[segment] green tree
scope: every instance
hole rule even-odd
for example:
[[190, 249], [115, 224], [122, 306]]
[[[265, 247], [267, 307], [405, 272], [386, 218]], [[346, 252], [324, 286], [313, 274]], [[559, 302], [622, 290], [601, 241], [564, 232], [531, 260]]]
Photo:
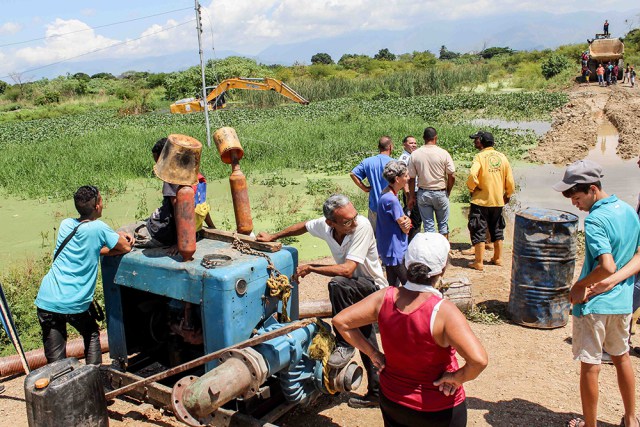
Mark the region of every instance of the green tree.
[[482, 58], [489, 59], [495, 56], [500, 55], [510, 55], [514, 53], [514, 51], [508, 47], [488, 47], [490, 48], [483, 49], [479, 54]]
[[91, 79], [106, 79], [115, 80], [116, 78], [113, 74], [104, 72], [99, 72], [101, 73], [97, 73], [91, 76]]
[[0, 80], [0, 94], [3, 94], [8, 87], [9, 86], [8, 83], [4, 82], [5, 81]]
[[91, 78], [88, 74], [80, 72], [79, 73], [75, 73], [73, 76], [74, 79], [81, 81], [89, 81]]
[[207, 82], [216, 81], [221, 81], [228, 78], [239, 77], [264, 77], [270, 74], [268, 70], [265, 66], [260, 65], [253, 59], [237, 56], [232, 56], [218, 60], [209, 60], [207, 63], [206, 76], [207, 74]]
[[396, 57], [393, 53], [390, 52], [388, 48], [383, 48], [385, 49], [380, 49], [378, 53], [374, 56], [374, 59], [384, 61], [395, 61]]
[[458, 58], [461, 54], [448, 50], [445, 45], [442, 45], [439, 52], [439, 59], [442, 60], [449, 60]]
[[311, 63], [314, 64], [324, 64], [329, 65], [334, 64], [334, 62], [330, 55], [327, 53], [317, 53], [311, 57]]
[[345, 69], [358, 70], [363, 70], [373, 59], [366, 55], [356, 54], [344, 54], [337, 63]]
[[414, 51], [412, 55], [411, 61], [416, 67], [421, 68], [425, 68], [436, 65], [436, 58], [434, 54], [427, 50], [422, 52]]
[[547, 80], [554, 76], [560, 73], [571, 66], [571, 63], [569, 59], [563, 55], [556, 54], [554, 53], [549, 56], [541, 65], [542, 74]]

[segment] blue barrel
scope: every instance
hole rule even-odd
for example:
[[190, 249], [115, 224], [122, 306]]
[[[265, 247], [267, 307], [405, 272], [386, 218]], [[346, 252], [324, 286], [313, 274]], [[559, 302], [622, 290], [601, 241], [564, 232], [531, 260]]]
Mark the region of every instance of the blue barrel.
[[517, 213], [515, 218], [511, 286], [508, 307], [508, 314], [513, 322], [526, 326], [545, 329], [561, 327], [567, 324], [570, 310], [569, 293], [573, 278], [576, 254], [576, 233], [579, 220], [577, 216], [567, 212], [548, 209], [528, 208]]

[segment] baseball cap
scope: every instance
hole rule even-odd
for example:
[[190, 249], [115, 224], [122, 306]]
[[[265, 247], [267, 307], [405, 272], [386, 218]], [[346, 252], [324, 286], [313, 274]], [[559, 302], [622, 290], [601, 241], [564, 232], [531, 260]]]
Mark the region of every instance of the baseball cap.
[[552, 186], [555, 191], [561, 192], [565, 191], [578, 184], [590, 184], [599, 181], [603, 177], [602, 168], [598, 163], [590, 160], [579, 160], [566, 167], [563, 179]]
[[471, 139], [480, 138], [483, 143], [487, 141], [495, 142], [492, 133], [485, 131], [479, 130], [481, 131], [476, 132], [476, 133], [469, 136]]
[[447, 239], [441, 234], [433, 232], [417, 233], [409, 245], [405, 257], [405, 266], [408, 268], [411, 264], [416, 263], [424, 264], [431, 270], [428, 274], [428, 277], [432, 277], [442, 273], [447, 263], [450, 245]]

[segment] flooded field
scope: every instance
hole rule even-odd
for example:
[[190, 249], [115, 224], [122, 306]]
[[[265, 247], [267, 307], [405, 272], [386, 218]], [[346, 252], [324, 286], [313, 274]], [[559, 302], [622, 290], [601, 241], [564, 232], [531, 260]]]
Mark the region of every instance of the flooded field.
[[[596, 143], [585, 158], [599, 163], [603, 168], [603, 188], [609, 195], [614, 194], [635, 208], [640, 188], [640, 170], [637, 165], [637, 158], [624, 160], [615, 153], [618, 143], [618, 131], [606, 118], [599, 118], [599, 124]], [[564, 166], [554, 165], [524, 165], [514, 168], [516, 183], [519, 188], [516, 198], [516, 208], [532, 207], [558, 209], [568, 211], [577, 215], [582, 219], [586, 217], [587, 213], [578, 211], [568, 200], [551, 188], [553, 184], [562, 179], [564, 172]]]
[[488, 119], [478, 118], [480, 119], [475, 119], [470, 122], [472, 125], [480, 127], [495, 127], [520, 130], [525, 131], [529, 130], [534, 132], [539, 137], [543, 135], [551, 129], [551, 123], [548, 121], [512, 121], [497, 119]]

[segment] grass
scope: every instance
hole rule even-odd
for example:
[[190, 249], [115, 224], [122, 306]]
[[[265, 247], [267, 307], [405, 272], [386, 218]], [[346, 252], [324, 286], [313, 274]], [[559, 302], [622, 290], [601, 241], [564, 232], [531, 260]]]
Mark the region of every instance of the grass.
[[[450, 222], [452, 239], [463, 238], [465, 222], [461, 207], [467, 205], [464, 175], [475, 152], [467, 135], [476, 130], [462, 119], [472, 116], [519, 118], [540, 118], [567, 100], [563, 95], [543, 93], [494, 94], [487, 93], [362, 100], [345, 99], [314, 103], [307, 107], [297, 106], [263, 110], [228, 110], [215, 114], [212, 126], [233, 125], [246, 152], [240, 165], [250, 181], [250, 194], [256, 231], [276, 231], [296, 222], [320, 216], [322, 203], [331, 193], [342, 192], [348, 195], [361, 213], [367, 211], [367, 195], [355, 187], [348, 176], [349, 170], [364, 158], [376, 153], [376, 142], [380, 135], [389, 134], [397, 144], [394, 156], [401, 153], [401, 139], [409, 133], [419, 137], [426, 125], [438, 128], [440, 144], [451, 152], [459, 169]], [[94, 110], [74, 115], [17, 122], [0, 123], [0, 187], [3, 197], [0, 207], [0, 224], [7, 248], [0, 256], [20, 258], [28, 252], [27, 261], [15, 262], [0, 275], [26, 350], [40, 346], [40, 333], [33, 304], [41, 279], [48, 269], [57, 226], [62, 218], [75, 215], [70, 196], [78, 186], [90, 183], [100, 188], [106, 200], [105, 221], [114, 228], [149, 214], [160, 202], [159, 181], [152, 177], [150, 148], [157, 139], [170, 133], [185, 133], [205, 141], [201, 114], [179, 116], [157, 113], [134, 116], [119, 116], [112, 110]], [[209, 180], [209, 199], [214, 201], [212, 215], [218, 227], [229, 230], [235, 228], [227, 179], [231, 167], [220, 162], [217, 150], [204, 147], [202, 169]], [[520, 158], [525, 148], [536, 142], [533, 134], [519, 135], [512, 131], [493, 129], [500, 150], [511, 157]], [[296, 246], [302, 261], [330, 255], [326, 245], [307, 235], [287, 242]], [[14, 352], [4, 335], [0, 344], [0, 355]], [[482, 312], [473, 314], [479, 319], [490, 319], [491, 315]]]
[[[245, 173], [274, 173], [295, 167], [306, 172], [346, 173], [363, 158], [375, 153], [379, 135], [388, 134], [397, 142], [396, 152], [400, 152], [399, 141], [408, 134], [419, 136], [426, 125], [435, 126], [439, 132], [441, 145], [450, 151], [457, 161], [469, 161], [475, 152], [467, 137], [474, 129], [464, 122], [454, 123], [451, 116], [465, 117], [466, 111], [481, 112], [486, 116], [496, 116], [508, 111], [510, 118], [516, 116], [532, 118], [542, 116], [565, 101], [566, 97], [545, 93], [520, 94], [467, 94], [382, 100], [376, 101], [340, 100], [317, 103], [306, 107], [298, 106], [265, 110], [238, 110], [224, 111], [214, 116], [212, 128], [229, 125], [236, 128], [245, 152], [241, 165]], [[201, 114], [175, 115], [155, 113], [138, 116], [118, 116], [112, 111], [94, 111], [86, 114], [20, 122], [0, 123], [0, 143], [3, 166], [0, 170], [0, 188], [11, 194], [27, 198], [69, 198], [75, 188], [88, 183], [96, 185], [107, 194], [125, 193], [129, 180], [150, 177], [150, 148], [157, 139], [170, 133], [185, 133], [205, 141]], [[510, 131], [495, 130], [500, 149], [510, 156], [521, 157], [524, 142], [532, 142]], [[229, 167], [220, 161], [217, 152], [204, 149], [201, 168], [209, 178], [227, 177]]]

